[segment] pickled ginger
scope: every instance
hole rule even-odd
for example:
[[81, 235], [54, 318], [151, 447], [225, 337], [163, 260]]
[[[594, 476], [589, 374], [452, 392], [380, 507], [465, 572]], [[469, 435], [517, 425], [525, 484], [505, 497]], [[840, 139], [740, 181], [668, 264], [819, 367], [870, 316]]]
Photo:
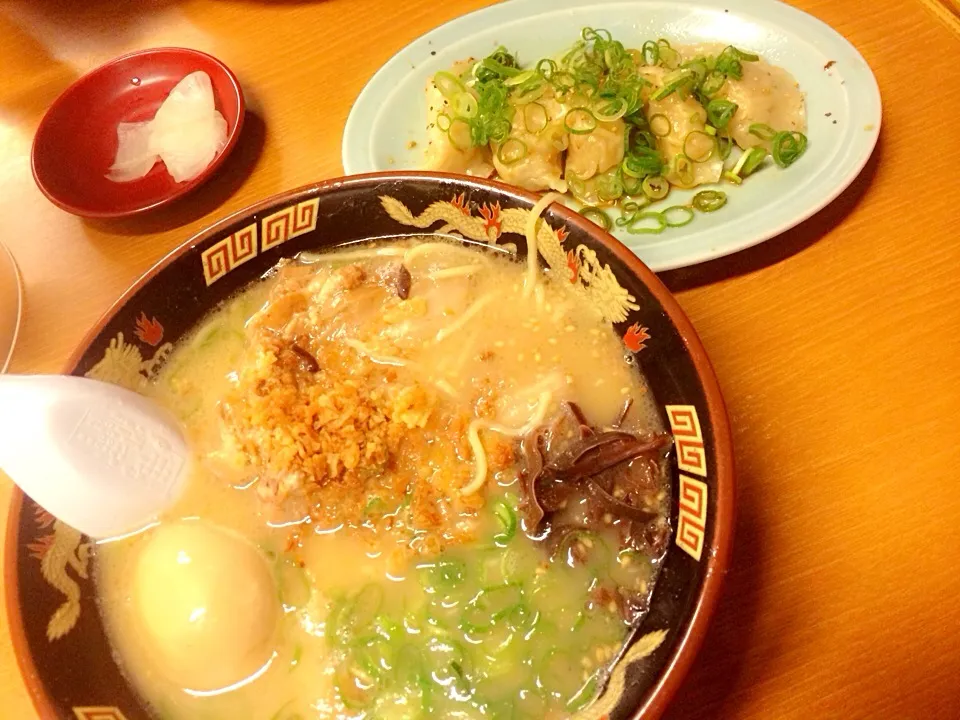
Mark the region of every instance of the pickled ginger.
[[138, 123], [119, 123], [117, 130], [118, 145], [114, 162], [106, 175], [110, 179], [119, 182], [127, 182], [144, 177], [159, 160], [177, 183], [186, 182], [200, 175], [227, 144], [227, 123], [222, 114], [216, 110], [211, 80], [207, 73], [199, 71], [188, 75], [177, 84], [163, 102], [152, 120]]

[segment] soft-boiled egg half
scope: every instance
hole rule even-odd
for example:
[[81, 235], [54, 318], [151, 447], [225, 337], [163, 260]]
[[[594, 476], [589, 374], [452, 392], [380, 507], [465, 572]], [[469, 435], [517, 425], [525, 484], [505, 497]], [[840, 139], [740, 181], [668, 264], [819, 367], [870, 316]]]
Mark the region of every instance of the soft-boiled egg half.
[[229, 687], [254, 675], [270, 661], [281, 611], [273, 575], [266, 559], [254, 545], [238, 535], [201, 521], [183, 521], [163, 524], [153, 530], [135, 560], [133, 597], [134, 613], [157, 652], [156, 662], [159, 670], [186, 689], [207, 692]]

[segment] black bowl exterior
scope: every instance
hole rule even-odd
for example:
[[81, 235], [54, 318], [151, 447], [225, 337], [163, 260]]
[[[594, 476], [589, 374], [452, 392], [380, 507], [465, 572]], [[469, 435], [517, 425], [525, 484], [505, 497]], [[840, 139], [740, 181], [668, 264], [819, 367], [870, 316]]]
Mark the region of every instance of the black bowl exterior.
[[[552, 272], [567, 273], [571, 282], [585, 284], [606, 271], [628, 295], [607, 303], [606, 310], [632, 359], [643, 370], [675, 443], [672, 466], [671, 543], [652, 600], [650, 611], [635, 636], [634, 662], [621, 664], [612, 682], [609, 718], [656, 717], [679, 684], [702, 638], [728, 560], [733, 518], [732, 452], [728, 426], [715, 378], [691, 326], [663, 286], [624, 246], [581, 217], [555, 205], [544, 214], [564, 254], [545, 259]], [[526, 248], [520, 219], [536, 197], [489, 181], [420, 173], [389, 173], [324, 182], [284, 194], [229, 217], [176, 250], [133, 286], [87, 337], [67, 371], [128, 384], [148, 381], [175, 342], [217, 305], [263, 275], [283, 257], [355, 242], [441, 230], [458, 232], [475, 240], [515, 244], [522, 256]], [[7, 604], [15, 646], [27, 684], [42, 717], [67, 720], [147, 720], [149, 713], [113, 659], [94, 596], [92, 544], [17, 493], [7, 539]]]

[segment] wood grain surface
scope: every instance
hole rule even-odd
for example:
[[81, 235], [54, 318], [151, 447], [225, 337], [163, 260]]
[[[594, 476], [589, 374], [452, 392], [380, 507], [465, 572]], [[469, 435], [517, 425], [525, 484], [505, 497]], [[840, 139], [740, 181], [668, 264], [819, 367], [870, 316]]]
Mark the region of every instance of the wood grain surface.
[[[795, 0], [851, 40], [875, 70], [884, 100], [884, 125], [875, 155], [854, 185], [827, 209], [794, 230], [744, 253], [664, 276], [702, 336], [725, 392], [734, 429], [739, 473], [739, 518], [733, 565], [718, 614], [697, 662], [668, 715], [670, 720], [807, 718], [954, 720], [960, 717], [960, 360], [960, 235], [958, 231], [960, 132], [960, 28], [947, 0]], [[11, 371], [56, 372], [88, 328], [138, 275], [203, 226], [260, 198], [341, 172], [340, 137], [351, 102], [376, 69], [407, 42], [442, 22], [486, 4], [485, 0], [316, 0], [201, 0], [136, 2], [5, 0], [0, 9], [0, 227], [22, 270], [27, 296], [24, 324]], [[177, 205], [134, 221], [82, 221], [45, 201], [30, 177], [29, 145], [44, 109], [81, 73], [123, 52], [158, 45], [183, 45], [210, 52], [225, 61], [242, 80], [251, 111], [240, 144], [216, 178]], [[18, 673], [5, 623], [0, 630], [0, 718], [36, 717]], [[0, 478], [0, 523], [5, 522], [10, 482]]]

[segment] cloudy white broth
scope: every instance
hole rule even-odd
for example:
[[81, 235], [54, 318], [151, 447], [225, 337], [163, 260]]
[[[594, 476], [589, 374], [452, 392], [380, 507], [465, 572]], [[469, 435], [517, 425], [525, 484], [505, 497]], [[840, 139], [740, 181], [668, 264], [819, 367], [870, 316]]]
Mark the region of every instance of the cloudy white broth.
[[567, 279], [529, 270], [505, 253], [459, 245], [431, 236], [348, 248], [289, 260], [216, 310], [178, 345], [147, 391], [182, 420], [196, 457], [186, 493], [159, 523], [134, 536], [100, 544], [96, 553], [99, 602], [118, 661], [158, 718], [201, 720], [304, 720], [318, 718], [572, 718], [594, 700], [629, 632], [644, 614], [668, 538], [666, 457], [670, 449], [642, 377], [612, 327]]

